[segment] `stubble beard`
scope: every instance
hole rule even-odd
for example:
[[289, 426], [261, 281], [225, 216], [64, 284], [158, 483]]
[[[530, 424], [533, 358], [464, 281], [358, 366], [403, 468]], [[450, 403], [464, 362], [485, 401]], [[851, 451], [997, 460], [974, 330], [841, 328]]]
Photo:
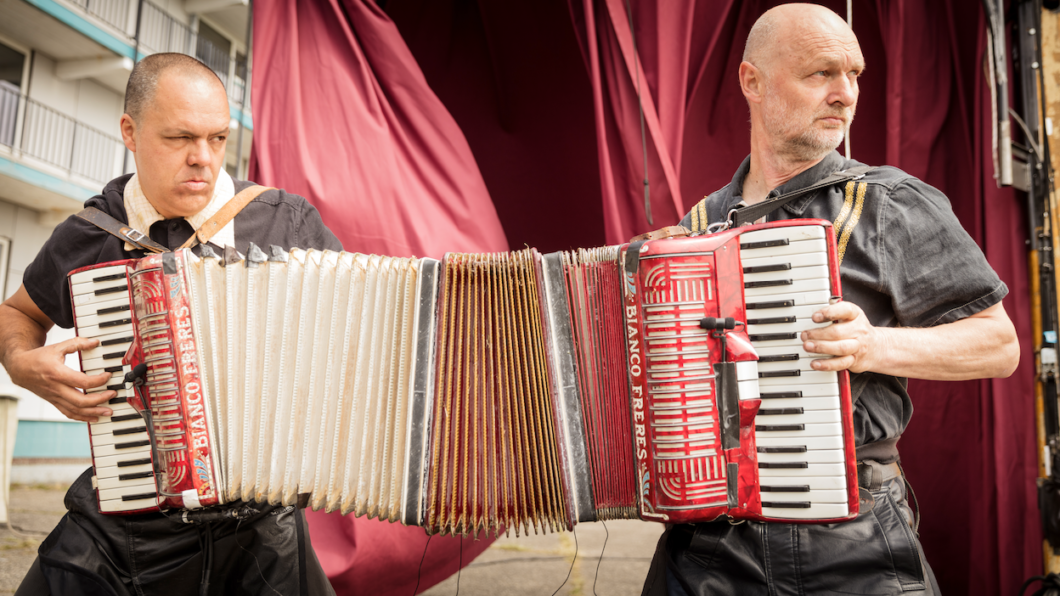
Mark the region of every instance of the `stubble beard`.
[[[854, 108], [828, 106], [808, 115], [800, 114], [800, 109], [789, 102], [786, 98], [767, 89], [766, 93], [767, 107], [762, 111], [763, 123], [769, 138], [773, 139], [774, 152], [786, 159], [799, 162], [818, 161], [840, 145], [848, 132], [854, 118]], [[842, 128], [822, 128], [818, 123], [818, 119], [831, 116], [842, 118], [847, 124]]]

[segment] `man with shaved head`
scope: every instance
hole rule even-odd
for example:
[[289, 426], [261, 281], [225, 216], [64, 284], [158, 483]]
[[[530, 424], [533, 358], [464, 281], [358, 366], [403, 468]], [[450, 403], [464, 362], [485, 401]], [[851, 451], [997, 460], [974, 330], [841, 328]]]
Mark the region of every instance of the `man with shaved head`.
[[[919, 543], [896, 445], [913, 412], [905, 379], [958, 380], [1009, 376], [1018, 364], [1019, 349], [1015, 332], [1001, 302], [1008, 291], [958, 222], [944, 194], [894, 167], [872, 167], [864, 176], [836, 184], [825, 183], [762, 217], [767, 221], [813, 217], [834, 222], [844, 300], [812, 314], [813, 322], [834, 324], [802, 332], [802, 357], [811, 371], [850, 371], [861, 500], [858, 518], [848, 522], [822, 525], [719, 521], [672, 527], [665, 533], [645, 585], [645, 594], [697, 595], [702, 594], [938, 594], [938, 588]], [[696, 233], [726, 221], [731, 210], [818, 185], [832, 174], [863, 166], [836, 153], [853, 120], [858, 98], [858, 80], [866, 67], [856, 36], [841, 17], [820, 5], [788, 4], [769, 10], [753, 25], [739, 69], [739, 86], [749, 105], [751, 129], [750, 153], [727, 186], [703, 199], [681, 222]]]
[[[78, 337], [53, 345], [45, 345], [46, 331], [54, 324], [73, 327], [73, 313], [67, 281], [68, 272], [89, 265], [146, 256], [145, 249], [174, 250], [186, 242], [205, 222], [218, 221], [221, 226], [208, 241], [216, 252], [229, 245], [246, 255], [250, 245], [342, 250], [339, 241], [323, 224], [317, 211], [301, 197], [275, 189], [262, 190], [230, 221], [222, 224], [218, 214], [238, 193], [255, 185], [232, 179], [223, 168], [230, 118], [225, 88], [216, 74], [200, 61], [182, 54], [155, 54], [138, 62], [130, 76], [120, 128], [125, 145], [134, 154], [137, 174], [118, 177], [85, 204], [103, 213], [103, 220], [71, 217], [57, 228], [25, 273], [22, 287], [0, 306], [0, 360], [14, 382], [45, 399], [70, 419], [94, 422], [126, 404], [107, 385], [112, 373], [88, 376], [64, 366], [65, 355], [97, 347], [99, 340]], [[309, 543], [304, 514], [300, 509], [239, 502], [215, 509], [206, 516], [184, 516], [180, 511], [117, 515], [99, 514], [92, 467], [71, 486], [65, 500], [68, 512], [43, 545], [16, 595], [75, 595], [334, 594]], [[111, 222], [119, 227], [107, 230], [95, 222]]]

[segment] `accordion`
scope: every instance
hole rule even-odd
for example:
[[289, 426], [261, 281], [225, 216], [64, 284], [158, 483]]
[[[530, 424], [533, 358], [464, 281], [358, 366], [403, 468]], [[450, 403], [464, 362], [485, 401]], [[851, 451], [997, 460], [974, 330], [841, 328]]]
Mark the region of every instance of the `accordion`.
[[541, 255], [533, 249], [501, 254], [447, 254], [441, 261], [271, 247], [268, 253], [252, 244], [248, 254], [180, 251], [79, 269], [68, 276], [78, 335], [102, 340], [80, 356], [85, 373], [112, 372], [113, 416], [89, 425], [100, 512], [125, 513], [212, 506], [239, 500], [308, 506], [421, 526], [429, 533], [469, 534], [571, 529], [578, 522], [628, 517], [679, 524], [719, 518], [791, 522], [836, 522], [857, 516], [858, 494], [848, 374], [813, 370], [798, 333], [817, 326], [810, 316], [841, 296], [832, 224], [818, 220], [792, 220], [731, 229], [714, 234]]

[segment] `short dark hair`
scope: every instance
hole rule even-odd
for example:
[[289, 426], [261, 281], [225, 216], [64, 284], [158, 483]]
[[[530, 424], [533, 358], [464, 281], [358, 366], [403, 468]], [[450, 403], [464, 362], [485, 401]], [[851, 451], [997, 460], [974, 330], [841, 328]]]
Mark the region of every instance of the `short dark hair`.
[[137, 124], [144, 110], [153, 100], [157, 85], [163, 73], [171, 69], [177, 69], [183, 74], [207, 77], [212, 77], [224, 86], [219, 76], [208, 66], [194, 57], [179, 53], [156, 53], [146, 57], [135, 65], [130, 75], [125, 92], [124, 113], [129, 115]]

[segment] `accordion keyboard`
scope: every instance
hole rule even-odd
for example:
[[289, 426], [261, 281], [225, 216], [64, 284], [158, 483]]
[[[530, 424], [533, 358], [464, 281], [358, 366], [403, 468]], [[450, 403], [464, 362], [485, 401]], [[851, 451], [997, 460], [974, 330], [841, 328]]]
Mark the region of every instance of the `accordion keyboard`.
[[826, 229], [820, 225], [764, 229], [740, 236], [748, 335], [760, 359], [758, 364], [761, 405], [755, 422], [763, 516], [799, 519], [841, 518], [848, 515], [848, 498], [838, 373], [812, 370], [811, 361], [823, 356], [804, 352], [799, 335], [801, 331], [830, 324], [812, 322], [812, 314], [829, 304], [831, 297]]
[[136, 511], [157, 506], [157, 493], [152, 462], [151, 445], [144, 419], [127, 401], [133, 392], [125, 386], [122, 360], [133, 339], [126, 265], [90, 269], [70, 276], [77, 336], [98, 339], [101, 344], [80, 354], [82, 371], [90, 375], [106, 372], [112, 375], [107, 384], [92, 390], [89, 394], [114, 389], [118, 394], [106, 404], [114, 413], [109, 417], [101, 417], [89, 426], [95, 472], [94, 482], [99, 496], [100, 510], [104, 512]]

